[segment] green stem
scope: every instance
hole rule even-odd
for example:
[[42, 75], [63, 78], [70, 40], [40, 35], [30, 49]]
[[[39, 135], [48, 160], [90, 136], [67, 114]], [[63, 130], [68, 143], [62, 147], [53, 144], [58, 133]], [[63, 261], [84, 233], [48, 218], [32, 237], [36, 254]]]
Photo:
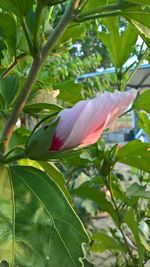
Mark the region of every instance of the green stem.
[[1, 160], [1, 163], [5, 164], [15, 161], [22, 159], [27, 158], [27, 155], [23, 152], [19, 154], [11, 157], [6, 158], [8, 157], [5, 158], [4, 156]]
[[9, 141], [11, 137], [17, 121], [24, 107], [32, 86], [35, 81], [39, 71], [46, 58], [47, 57], [49, 52], [54, 48], [62, 35], [67, 28], [70, 23], [74, 20], [79, 3], [80, 0], [71, 0], [67, 6], [66, 10], [56, 27], [53, 31], [46, 44], [33, 60], [33, 62], [27, 79], [23, 89], [18, 98], [13, 108], [9, 118], [6, 124], [2, 133], [1, 140], [2, 142], [3, 140], [3, 153], [7, 147]]
[[40, 3], [38, 3], [37, 6], [35, 14], [35, 23], [34, 32], [33, 43], [35, 51], [38, 52], [39, 48], [39, 35], [40, 27], [41, 17], [44, 6]]
[[27, 54], [23, 53], [19, 55], [18, 55], [12, 64], [5, 70], [4, 71], [0, 76], [1, 78], [5, 78], [17, 64], [21, 62], [19, 61], [21, 61], [27, 56], [25, 55]]
[[33, 57], [34, 57], [35, 53], [33, 46], [33, 44], [30, 33], [28, 27], [26, 23], [25, 17], [22, 17], [21, 23], [24, 33], [25, 36], [27, 41], [30, 52]]

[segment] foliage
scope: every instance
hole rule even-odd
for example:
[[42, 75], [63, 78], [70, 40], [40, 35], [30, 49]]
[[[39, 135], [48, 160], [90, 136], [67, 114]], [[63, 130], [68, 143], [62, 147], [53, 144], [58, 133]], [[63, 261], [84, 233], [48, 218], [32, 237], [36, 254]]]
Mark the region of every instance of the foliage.
[[[149, 205], [150, 197], [149, 185], [150, 181], [150, 144], [136, 140], [132, 141], [121, 147], [117, 145], [111, 147], [101, 141], [87, 148], [53, 153], [48, 160], [42, 156], [45, 151], [47, 142], [51, 142], [57, 121], [47, 127], [42, 127], [36, 132], [40, 140], [39, 149], [35, 151], [35, 141], [31, 135], [41, 124], [54, 118], [57, 113], [65, 107], [69, 107], [82, 99], [92, 97], [96, 92], [107, 90], [111, 91], [115, 89], [124, 90], [128, 81], [149, 53], [150, 41], [150, 5], [149, 0], [142, 1], [136, 0], [104, 0], [100, 1], [92, 0], [73, 0], [69, 1], [47, 0], [42, 1], [28, 0], [0, 0], [0, 130], [1, 134], [0, 147], [0, 212], [1, 216], [0, 225], [0, 266], [16, 266], [65, 267], [92, 266], [90, 259], [91, 253], [110, 251], [116, 260], [113, 266], [133, 266], [143, 267], [150, 259], [149, 233], [150, 221]], [[150, 137], [150, 123], [148, 115], [150, 111], [150, 88], [143, 93], [138, 95], [132, 106], [139, 116], [139, 125]], [[78, 83], [74, 80], [80, 75], [86, 72], [94, 72], [98, 68], [115, 66], [115, 74], [111, 77], [107, 75]], [[137, 63], [132, 71], [133, 61], [128, 67], [124, 65], [135, 52], [136, 42], [139, 34], [147, 47], [145, 51], [141, 50]], [[104, 212], [112, 221], [112, 225], [104, 230], [96, 228], [93, 222]], [[123, 173], [116, 168], [121, 163], [128, 165], [128, 172]], [[38, 160], [25, 159], [27, 150], [30, 150], [30, 157]]]

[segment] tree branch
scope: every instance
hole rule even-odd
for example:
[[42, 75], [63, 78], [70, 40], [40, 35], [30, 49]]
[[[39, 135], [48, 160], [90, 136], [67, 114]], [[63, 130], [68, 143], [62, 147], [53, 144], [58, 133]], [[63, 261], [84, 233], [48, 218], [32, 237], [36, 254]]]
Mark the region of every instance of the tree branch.
[[7, 147], [9, 141], [11, 137], [17, 121], [23, 109], [29, 94], [31, 90], [31, 88], [36, 79], [38, 73], [48, 54], [56, 45], [58, 41], [68, 26], [73, 20], [76, 14], [76, 11], [78, 7], [80, 0], [71, 0], [68, 5], [62, 17], [54, 30], [51, 35], [48, 41], [41, 51], [40, 51], [34, 59], [26, 82], [22, 91], [17, 100], [10, 116], [6, 124], [2, 133], [1, 139], [3, 142], [3, 153]]

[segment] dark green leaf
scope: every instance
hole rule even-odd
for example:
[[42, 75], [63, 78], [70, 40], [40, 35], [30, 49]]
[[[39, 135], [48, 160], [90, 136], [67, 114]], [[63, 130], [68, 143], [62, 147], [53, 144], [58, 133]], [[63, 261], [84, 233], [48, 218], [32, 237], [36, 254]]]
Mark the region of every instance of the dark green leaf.
[[39, 163], [46, 172], [54, 181], [60, 188], [70, 203], [71, 204], [72, 204], [72, 200], [70, 195], [65, 184], [64, 178], [62, 174], [59, 170], [55, 165], [56, 164], [48, 162], [40, 161]]
[[120, 149], [119, 148], [118, 157], [118, 161], [137, 168], [147, 172], [150, 172], [150, 144], [146, 143], [142, 143], [142, 142], [138, 140], [134, 140], [125, 145]]
[[17, 76], [13, 75], [7, 77], [2, 79], [1, 77], [0, 82], [0, 93], [2, 97], [5, 104], [5, 105], [0, 108], [4, 109], [2, 108], [7, 108], [11, 106], [16, 98], [19, 87], [19, 81]]
[[84, 260], [84, 267], [94, 267], [94, 265], [88, 261], [86, 260]]
[[0, 28], [2, 37], [7, 46], [9, 53], [10, 58], [16, 54], [16, 44], [17, 40], [16, 37], [17, 35], [16, 22], [14, 18], [14, 17], [9, 14], [0, 14]]

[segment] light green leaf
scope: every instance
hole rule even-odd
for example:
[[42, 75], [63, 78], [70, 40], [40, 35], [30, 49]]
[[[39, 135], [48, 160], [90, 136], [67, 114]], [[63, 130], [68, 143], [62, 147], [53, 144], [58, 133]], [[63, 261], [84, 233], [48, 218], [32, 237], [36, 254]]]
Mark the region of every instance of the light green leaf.
[[139, 9], [136, 11], [135, 11], [128, 9], [130, 11], [124, 11], [123, 14], [128, 18], [132, 20], [136, 21], [145, 26], [149, 27], [150, 23], [150, 21], [149, 12], [144, 11], [141, 9], [143, 8]]
[[75, 40], [80, 38], [83, 34], [84, 35], [85, 30], [85, 26], [82, 24], [74, 24], [72, 25], [68, 28], [67, 29], [60, 39], [57, 45], [58, 46], [62, 44], [63, 43], [67, 42], [68, 40], [75, 41]]
[[104, 7], [108, 7], [111, 4], [116, 4], [116, 0], [90, 0], [86, 1], [86, 2], [80, 14], [81, 16], [85, 16], [93, 14], [98, 13], [100, 8]]
[[58, 96], [58, 98], [71, 104], [74, 104], [82, 99], [81, 93], [82, 85], [78, 83], [79, 84], [75, 84], [73, 80], [69, 80], [67, 81], [61, 82], [53, 85], [54, 89], [59, 89], [60, 93]]
[[0, 261], [5, 260], [9, 261], [10, 266], [27, 267], [35, 266], [40, 267], [66, 267], [75, 266], [73, 267], [83, 266], [81, 260], [84, 256], [82, 248], [82, 244], [88, 242], [88, 238], [82, 224], [70, 205], [60, 190], [53, 181], [43, 172], [33, 167], [13, 166], [9, 170], [1, 167], [0, 194], [1, 208], [0, 212], [1, 216], [0, 225], [1, 223], [0, 238]]
[[150, 89], [149, 89], [145, 91], [137, 97], [133, 104], [133, 108], [139, 110], [144, 110], [149, 113], [150, 113]]
[[138, 140], [134, 140], [123, 146], [118, 152], [118, 161], [142, 170], [148, 172], [150, 172], [150, 144], [146, 143], [142, 143], [142, 142]]
[[107, 28], [108, 32], [104, 32], [100, 33], [100, 37], [103, 43], [107, 48], [110, 55], [113, 63], [116, 68], [121, 68], [124, 63], [126, 62], [130, 55], [132, 51], [134, 45], [137, 39], [137, 32], [131, 24], [129, 24], [126, 30], [120, 33], [119, 31], [119, 27], [118, 23], [119, 23], [118, 17], [109, 17], [111, 18], [103, 19], [102, 22]]

